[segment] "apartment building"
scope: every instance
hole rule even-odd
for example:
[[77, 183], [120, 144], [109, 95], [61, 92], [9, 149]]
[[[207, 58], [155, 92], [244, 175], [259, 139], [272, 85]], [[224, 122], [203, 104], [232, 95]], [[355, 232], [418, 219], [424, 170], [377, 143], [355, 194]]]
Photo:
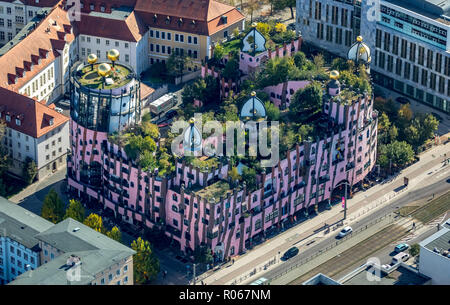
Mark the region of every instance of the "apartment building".
[[211, 57], [211, 46], [222, 41], [231, 35], [235, 29], [244, 30], [245, 17], [234, 7], [211, 0], [196, 0], [187, 2], [181, 1], [175, 2], [170, 5], [160, 1], [154, 0], [136, 0], [135, 12], [139, 15], [149, 28], [149, 53], [150, 65], [157, 62], [161, 62], [165, 63], [172, 53], [188, 56], [192, 58], [195, 66], [194, 70], [199, 69], [202, 62]]
[[450, 108], [450, 2], [435, 0], [388, 0], [380, 2], [380, 17], [378, 21], [368, 22], [361, 30], [366, 42], [373, 50], [373, 58], [372, 73], [374, 82], [449, 114]]
[[54, 6], [61, 0], [0, 0], [0, 46], [2, 46], [12, 39], [16, 34], [20, 32], [23, 27], [33, 19], [41, 8], [49, 8]]
[[134, 281], [133, 276], [133, 256], [136, 252], [79, 222], [69, 218], [56, 225], [0, 196], [0, 284], [25, 285], [132, 285]]
[[8, 200], [0, 196], [0, 285], [6, 284], [12, 281], [18, 276], [29, 270], [36, 270], [41, 264], [40, 255], [39, 240], [34, 236], [52, 227], [52, 223], [36, 215], [31, 213], [19, 206], [8, 201]]
[[23, 169], [26, 159], [29, 157], [34, 160], [38, 168], [37, 179], [40, 179], [65, 166], [67, 153], [69, 148], [69, 118], [61, 114], [49, 107], [25, 96], [0, 87], [0, 119], [6, 123], [6, 132], [3, 140], [5, 145], [8, 149], [13, 161], [9, 169], [11, 173], [19, 177], [23, 177]]
[[360, 34], [361, 22], [361, 0], [297, 0], [296, 7], [297, 14], [296, 27], [296, 31], [300, 33], [306, 42], [329, 52], [334, 53], [342, 57], [346, 57], [349, 48]]
[[0, 87], [22, 94], [40, 101], [44, 100], [48, 103], [52, 102], [68, 91], [68, 83], [70, 60], [71, 57], [75, 57], [77, 49], [74, 30], [72, 26], [67, 13], [63, 8], [58, 5], [46, 14], [40, 22], [29, 32], [18, 38], [16, 42], [12, 47], [8, 45], [3, 48], [9, 48], [0, 58]]

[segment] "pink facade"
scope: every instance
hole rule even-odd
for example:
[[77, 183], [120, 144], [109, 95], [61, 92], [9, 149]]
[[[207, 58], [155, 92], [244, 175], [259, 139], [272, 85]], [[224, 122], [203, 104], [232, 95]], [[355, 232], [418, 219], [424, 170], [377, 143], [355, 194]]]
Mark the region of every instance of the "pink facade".
[[[305, 88], [311, 81], [288, 81], [288, 82], [276, 85], [277, 86], [271, 86], [264, 88], [264, 92], [268, 94], [271, 102], [279, 108], [283, 106], [287, 108], [289, 106], [291, 98], [297, 90]], [[282, 96], [284, 92], [284, 97]]]

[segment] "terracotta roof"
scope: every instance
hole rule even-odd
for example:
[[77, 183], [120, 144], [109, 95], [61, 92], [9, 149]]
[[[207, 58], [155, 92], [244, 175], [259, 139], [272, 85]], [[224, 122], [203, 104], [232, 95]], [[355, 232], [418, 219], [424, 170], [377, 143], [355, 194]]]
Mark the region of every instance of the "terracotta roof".
[[140, 41], [140, 40], [147, 30], [146, 26], [133, 11], [125, 20], [113, 19], [88, 15], [83, 13], [81, 17], [81, 21], [75, 23], [76, 24], [79, 34], [102, 37], [107, 38], [125, 41], [134, 42]]
[[[174, 0], [168, 5], [166, 0], [137, 0], [135, 10], [142, 19], [148, 26], [153, 27], [198, 34], [201, 35], [210, 35], [230, 25], [243, 20], [245, 17], [234, 7], [211, 0]], [[223, 14], [228, 17], [227, 24], [222, 23], [220, 18]]]
[[150, 96], [155, 90], [152, 88], [143, 83], [141, 83], [140, 86], [140, 96], [141, 100], [142, 100]]
[[17, 91], [43, 69], [55, 60], [60, 54], [67, 42], [71, 42], [75, 39], [75, 34], [71, 32], [72, 27], [67, 13], [57, 5], [48, 15], [37, 27], [37, 28], [5, 54], [0, 57], [0, 86], [15, 91]]
[[[38, 138], [68, 121], [70, 119], [45, 105], [25, 96], [9, 90], [0, 87], [0, 108], [1, 120], [5, 121], [8, 127], [33, 137]], [[21, 125], [16, 124], [16, 118], [21, 118]], [[10, 122], [6, 122], [6, 114], [11, 116]], [[50, 124], [53, 119], [53, 125]]]

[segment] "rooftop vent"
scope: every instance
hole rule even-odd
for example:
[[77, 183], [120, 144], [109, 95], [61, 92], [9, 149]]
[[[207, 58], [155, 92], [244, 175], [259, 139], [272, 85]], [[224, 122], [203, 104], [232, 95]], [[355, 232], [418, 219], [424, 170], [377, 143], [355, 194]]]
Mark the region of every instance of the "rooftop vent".
[[80, 229], [81, 228], [77, 227], [73, 229], [73, 232], [76, 232], [80, 230]]

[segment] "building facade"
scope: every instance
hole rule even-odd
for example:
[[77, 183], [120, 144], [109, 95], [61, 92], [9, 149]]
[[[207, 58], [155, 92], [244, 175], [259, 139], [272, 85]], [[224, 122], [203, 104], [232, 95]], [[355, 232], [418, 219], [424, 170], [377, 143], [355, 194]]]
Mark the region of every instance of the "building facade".
[[21, 31], [23, 27], [33, 19], [41, 8], [49, 8], [54, 6], [61, 0], [45, 0], [41, 1], [23, 0], [14, 1], [2, 0], [0, 3], [0, 47], [4, 45], [11, 40]]
[[373, 51], [374, 62], [372, 68], [374, 82], [430, 106], [449, 114], [450, 108], [450, 3], [446, 2], [442, 6], [439, 1], [429, 0], [416, 0], [412, 1], [396, 0], [380, 1], [380, 17], [378, 21], [367, 22], [361, 30], [363, 36]]
[[9, 169], [11, 173], [19, 177], [23, 177], [23, 169], [26, 162], [27, 158], [31, 158], [36, 163], [37, 169], [37, 179], [41, 179], [66, 165], [66, 157], [69, 147], [69, 119], [52, 108], [27, 97], [0, 87], [0, 119], [6, 123], [6, 131], [3, 141], [12, 158], [12, 164]]
[[[140, 228], [155, 228], [163, 230], [183, 251], [189, 254], [201, 245], [211, 247], [217, 260], [236, 255], [250, 248], [255, 242], [298, 216], [318, 208], [319, 203], [331, 204], [332, 198], [338, 197], [345, 183], [351, 187], [360, 183], [375, 165], [377, 140], [377, 113], [373, 109], [373, 97], [366, 94], [356, 94], [353, 100], [342, 99], [341, 90], [348, 91], [353, 89], [341, 87], [337, 80], [326, 85], [320, 125], [323, 131], [322, 136], [306, 141], [288, 151], [286, 157], [277, 164], [256, 177], [258, 188], [254, 191], [248, 191], [245, 185], [233, 185], [227, 173], [231, 169], [226, 161], [220, 161], [217, 166], [209, 169], [201, 169], [186, 163], [184, 159], [177, 159], [175, 172], [160, 176], [157, 171], [144, 172], [137, 164], [135, 160], [128, 158], [123, 147], [113, 143], [108, 138], [109, 131], [86, 125], [75, 116], [71, 119], [72, 155], [68, 162], [68, 182], [70, 190], [77, 193], [82, 199], [100, 205], [116, 217]], [[309, 85], [309, 81], [288, 83], [288, 87], [297, 90]], [[277, 96], [282, 94], [283, 86], [275, 86], [269, 89]], [[77, 94], [72, 94], [72, 105], [78, 104]]]
[[[434, 0], [382, 0], [378, 3], [366, 1], [297, 0], [297, 18], [296, 25], [306, 42], [345, 58], [348, 47], [357, 35], [361, 35], [373, 53], [372, 75], [375, 83], [409, 97], [446, 113], [450, 113], [450, 58], [449, 54], [450, 6], [449, 2]], [[348, 28], [342, 26], [347, 24]]]
[[443, 228], [431, 236], [419, 243], [420, 247], [420, 251], [419, 272], [431, 278], [432, 285], [450, 285], [450, 245], [449, 247], [450, 239], [450, 220], [449, 218]]
[[329, 52], [334, 53], [342, 57], [347, 57], [348, 49], [360, 34], [362, 6], [362, 0], [343, 0], [339, 1], [333, 0], [297, 0], [296, 5], [297, 18], [296, 23], [296, 30], [303, 37], [304, 41]]

